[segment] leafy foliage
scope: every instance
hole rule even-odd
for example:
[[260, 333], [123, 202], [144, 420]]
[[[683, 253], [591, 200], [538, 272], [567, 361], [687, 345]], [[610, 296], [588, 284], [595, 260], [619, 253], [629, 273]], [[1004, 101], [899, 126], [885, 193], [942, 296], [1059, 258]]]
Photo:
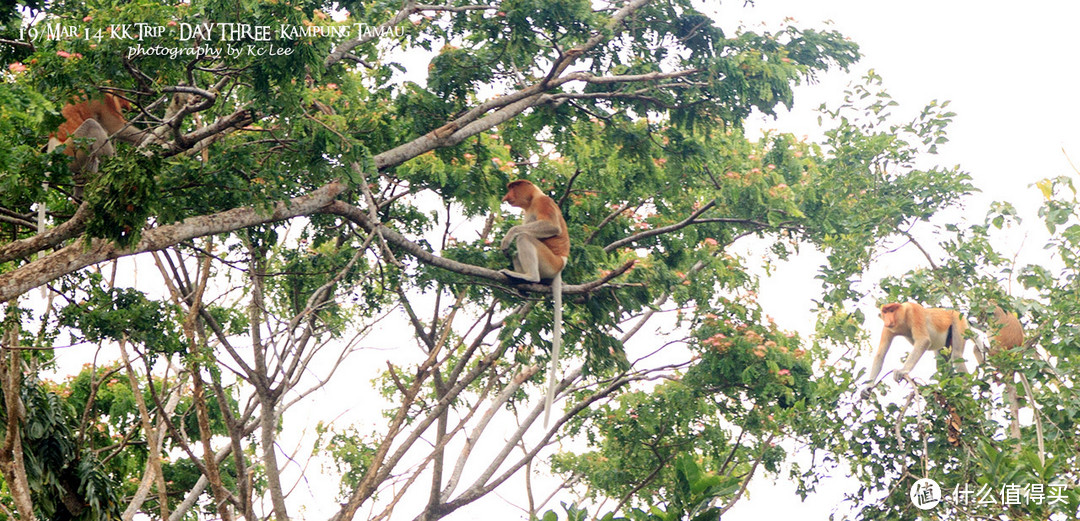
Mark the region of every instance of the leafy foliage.
[[[4, 345], [49, 349], [62, 339], [96, 343], [103, 361], [116, 343], [132, 348], [137, 364], [95, 361], [62, 383], [43, 385], [34, 376], [54, 367], [54, 357], [17, 352], [29, 375], [21, 385], [26, 421], [9, 423], [27, 449], [25, 478], [10, 466], [3, 469], [9, 509], [21, 509], [20, 479], [39, 517], [112, 518], [130, 505], [143, 518], [296, 517], [283, 477], [280, 440], [298, 427], [288, 410], [297, 404], [361, 409], [364, 426], [319, 424], [310, 456], [339, 477], [337, 519], [385, 503], [388, 517], [407, 489], [431, 478], [427, 503], [407, 507], [422, 520], [448, 517], [532, 466], [559, 435], [584, 442], [584, 450], [551, 455], [556, 478], [607, 508], [597, 519], [702, 521], [728, 512], [755, 476], [788, 472], [805, 498], [842, 459], [862, 486], [850, 501], [861, 519], [914, 518], [905, 490], [916, 477], [932, 476], [946, 486], [1050, 485], [1076, 468], [1073, 384], [1080, 232], [1074, 181], [1067, 176], [1040, 183], [1054, 266], [1014, 266], [994, 238], [1022, 217], [1007, 203], [996, 204], [983, 223], [945, 223], [940, 261], [867, 287], [861, 279], [893, 238], [914, 236], [975, 190], [968, 173], [931, 165], [954, 114], [938, 101], [906, 120], [873, 71], [820, 113], [825, 138], [814, 142], [782, 131], [748, 137], [741, 124], [756, 111], [768, 116], [794, 104], [798, 85], [859, 59], [858, 46], [839, 33], [785, 24], [775, 30], [725, 32], [688, 0], [629, 2], [514, 0], [426, 5], [391, 0], [179, 3], [94, 1], [49, 4], [35, 28], [51, 22], [103, 37], [43, 38], [3, 53], [5, 71], [0, 89], [0, 289], [25, 306], [5, 322]], [[995, 354], [975, 378], [943, 371], [910, 395], [911, 406], [854, 399], [858, 374], [851, 356], [865, 341], [865, 313], [853, 307], [868, 296], [947, 304], [985, 317], [991, 301], [1020, 312], [1031, 328], [1029, 349]], [[511, 287], [493, 273], [507, 262], [493, 246], [516, 221], [495, 212], [508, 180], [529, 178], [557, 200], [567, 220], [573, 247], [564, 277], [565, 359], [555, 375], [548, 374], [552, 310], [536, 287]], [[118, 93], [133, 102], [132, 126], [151, 135], [141, 147], [122, 146], [88, 177], [82, 198], [64, 155], [41, 153], [64, 99]], [[823, 252], [816, 336], [799, 335], [779, 328], [757, 298], [758, 280], [807, 250]], [[999, 385], [1015, 373], [1032, 383], [1020, 393], [1042, 423], [1024, 426], [1020, 442], [1005, 441]], [[1062, 504], [1008, 508], [944, 506], [958, 517], [1042, 517], [1077, 511], [1077, 495], [1069, 490]], [[109, 35], [135, 23], [171, 28], [152, 41], [170, 53], [128, 56], [132, 42]], [[561, 385], [557, 424], [541, 431], [536, 398], [543, 377]], [[105, 278], [93, 265], [146, 249], [156, 253], [131, 272]], [[528, 514], [546, 520], [592, 518], [585, 506], [567, 503], [559, 512], [534, 504]], [[357, 403], [367, 386], [357, 375], [373, 367], [384, 402]], [[181, 53], [203, 46], [240, 50], [211, 57]], [[349, 389], [327, 400], [314, 393], [344, 379]], [[253, 25], [273, 28], [268, 36], [220, 32]], [[1016, 277], [1025, 294], [1004, 295], [1000, 280]], [[25, 290], [56, 280], [45, 303]], [[804, 470], [791, 455], [795, 446], [816, 456]], [[180, 37], [196, 23], [218, 24], [197, 38]], [[50, 234], [38, 231], [36, 210], [45, 208]], [[0, 372], [6, 386], [18, 383], [20, 372]], [[154, 457], [154, 433], [162, 433], [162, 457]], [[502, 438], [487, 430], [514, 424]], [[635, 335], [655, 333], [645, 349]]]
[[75, 424], [75, 410], [59, 395], [46, 389], [42, 383], [29, 378], [24, 384], [21, 397], [26, 409], [22, 442], [26, 473], [35, 496], [35, 515], [48, 519], [96, 520], [119, 519], [120, 497], [114, 479], [93, 451], [78, 449], [78, 432], [71, 427]]
[[78, 329], [88, 341], [96, 342], [105, 340], [120, 341], [129, 341], [144, 345], [149, 352], [159, 354], [174, 354], [182, 351], [184, 346], [176, 318], [177, 310], [172, 306], [148, 299], [143, 293], [133, 289], [103, 289], [99, 286], [92, 285], [88, 299], [82, 304], [73, 304], [65, 307], [59, 312], [60, 323]]

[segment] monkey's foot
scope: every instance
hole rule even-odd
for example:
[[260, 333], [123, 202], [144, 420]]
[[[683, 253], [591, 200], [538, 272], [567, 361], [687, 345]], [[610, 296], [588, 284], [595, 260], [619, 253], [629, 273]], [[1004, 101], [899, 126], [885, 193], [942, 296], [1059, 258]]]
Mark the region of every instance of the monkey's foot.
[[517, 272], [507, 269], [501, 269], [500, 273], [512, 279], [525, 282], [530, 282], [534, 283], [540, 280], [539, 276], [533, 277], [529, 275]]

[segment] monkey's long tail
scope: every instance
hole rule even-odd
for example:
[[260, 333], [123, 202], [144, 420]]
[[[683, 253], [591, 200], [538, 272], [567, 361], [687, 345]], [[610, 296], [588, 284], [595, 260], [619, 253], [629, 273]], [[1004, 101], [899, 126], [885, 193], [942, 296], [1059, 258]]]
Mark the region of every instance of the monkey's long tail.
[[544, 428], [548, 426], [550, 416], [556, 387], [558, 362], [560, 355], [562, 339], [562, 280], [560, 271], [553, 279], [551, 284], [553, 296], [553, 335], [551, 359], [551, 363], [548, 375], [548, 387], [545, 405], [545, 409]]

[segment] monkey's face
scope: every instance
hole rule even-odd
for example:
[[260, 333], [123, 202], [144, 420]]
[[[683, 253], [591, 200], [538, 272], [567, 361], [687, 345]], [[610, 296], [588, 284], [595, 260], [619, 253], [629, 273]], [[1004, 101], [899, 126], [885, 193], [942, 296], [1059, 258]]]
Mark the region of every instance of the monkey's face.
[[887, 305], [882, 307], [881, 311], [879, 315], [883, 322], [885, 328], [893, 328], [897, 326], [897, 308]]
[[510, 183], [508, 186], [508, 192], [502, 201], [519, 208], [529, 208], [535, 188], [529, 181], [519, 180]]
[[889, 328], [893, 328], [896, 324], [894, 313], [886, 313], [882, 312], [880, 316], [884, 323], [884, 327]]

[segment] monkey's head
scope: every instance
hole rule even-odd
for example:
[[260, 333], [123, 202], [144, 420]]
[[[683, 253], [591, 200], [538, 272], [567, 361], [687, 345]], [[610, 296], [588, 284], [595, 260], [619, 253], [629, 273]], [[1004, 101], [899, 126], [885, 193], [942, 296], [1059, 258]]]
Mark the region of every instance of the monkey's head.
[[902, 305], [898, 303], [890, 303], [882, 306], [880, 316], [884, 323], [884, 328], [892, 328], [896, 326], [898, 321], [896, 315]]
[[506, 196], [501, 200], [519, 208], [528, 208], [531, 204], [533, 197], [540, 190], [528, 180], [516, 180], [511, 182], [507, 186], [508, 190]]

